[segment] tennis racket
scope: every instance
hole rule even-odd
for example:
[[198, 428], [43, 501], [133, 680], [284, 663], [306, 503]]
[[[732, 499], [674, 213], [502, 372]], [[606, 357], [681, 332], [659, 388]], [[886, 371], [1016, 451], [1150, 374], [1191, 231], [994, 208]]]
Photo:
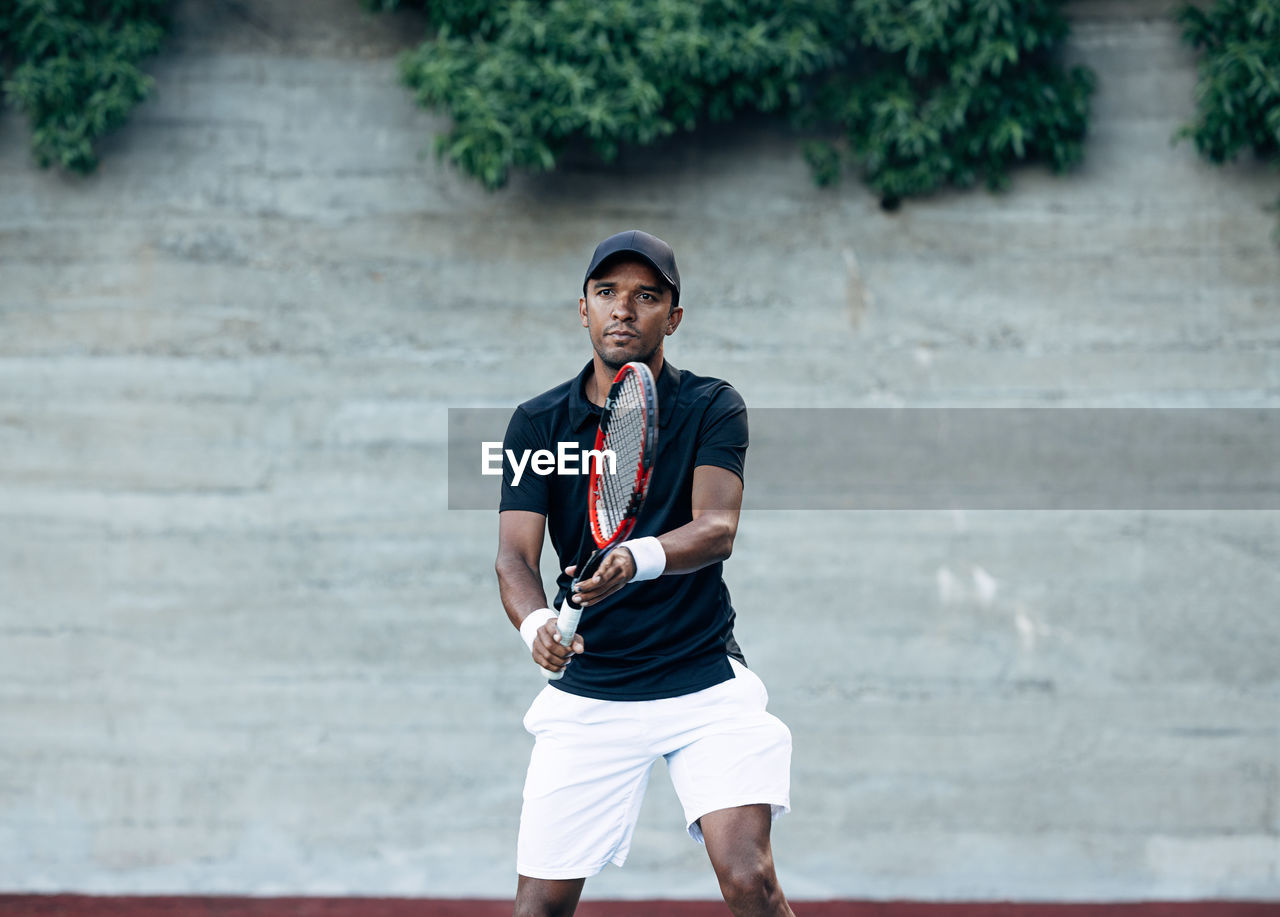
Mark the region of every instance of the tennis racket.
[[[611, 450], [616, 460], [594, 459], [590, 475], [588, 501], [588, 527], [596, 548], [586, 563], [579, 567], [557, 617], [561, 645], [570, 648], [583, 610], [571, 600], [580, 582], [591, 577], [611, 550], [627, 538], [633, 530], [648, 489], [656, 450], [658, 413], [656, 385], [650, 369], [641, 362], [629, 362], [621, 368], [611, 384], [600, 419], [594, 447], [597, 451]], [[543, 669], [549, 680], [559, 680], [565, 671], [551, 672]]]

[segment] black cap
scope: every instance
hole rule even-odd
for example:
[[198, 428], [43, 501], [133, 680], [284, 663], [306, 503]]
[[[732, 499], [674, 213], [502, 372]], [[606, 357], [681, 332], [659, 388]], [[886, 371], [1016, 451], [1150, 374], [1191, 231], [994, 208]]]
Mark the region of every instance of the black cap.
[[607, 259], [620, 254], [632, 254], [649, 263], [666, 281], [674, 291], [673, 306], [679, 303], [680, 278], [672, 248], [664, 241], [642, 230], [629, 230], [611, 236], [600, 243], [596, 248], [584, 278], [583, 289], [585, 295], [587, 283]]

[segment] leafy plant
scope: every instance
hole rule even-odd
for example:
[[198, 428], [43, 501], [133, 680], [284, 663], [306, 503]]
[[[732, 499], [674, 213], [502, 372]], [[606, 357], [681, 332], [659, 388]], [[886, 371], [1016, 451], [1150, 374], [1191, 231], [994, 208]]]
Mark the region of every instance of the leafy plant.
[[[1011, 167], [1020, 162], [1043, 161], [1059, 172], [1081, 161], [1095, 76], [1082, 66], [1066, 71], [1057, 61], [1069, 28], [1056, 2], [1016, 2], [1012, 0], [911, 0], [904, 2], [856, 0], [849, 4], [850, 34], [857, 37], [853, 65], [830, 74], [815, 99], [816, 119], [842, 126], [851, 159], [861, 167], [865, 179], [889, 207], [908, 196], [928, 193], [946, 184], [967, 187], [982, 179], [992, 190], [1005, 187]], [[842, 155], [831, 145], [814, 145], [806, 151], [820, 183], [837, 179]]]
[[401, 61], [403, 76], [423, 105], [445, 107], [454, 119], [453, 131], [438, 138], [438, 152], [492, 189], [504, 185], [512, 168], [551, 169], [570, 144], [586, 143], [606, 161], [614, 158], [623, 144], [649, 144], [705, 120], [724, 121], [745, 110], [772, 111], [800, 102], [807, 79], [833, 65], [840, 58], [814, 11], [836, 3], [777, 3], [772, 0], [516, 0], [498, 3], [454, 0], [429, 7], [439, 33]]
[[122, 124], [131, 110], [152, 91], [153, 81], [138, 68], [141, 61], [158, 50], [168, 27], [165, 15], [168, 0], [0, 0], [0, 47], [12, 70], [3, 88], [8, 99], [27, 114], [33, 126], [32, 145], [35, 158], [43, 168], [55, 163], [71, 171], [90, 172], [97, 166], [95, 143], [107, 132]]
[[[749, 111], [790, 113], [810, 129], [842, 135], [844, 142], [814, 141], [803, 149], [819, 183], [833, 183], [853, 161], [888, 204], [948, 184], [971, 185], [978, 177], [999, 188], [1013, 163], [1041, 159], [1062, 170], [1081, 159], [1094, 76], [1082, 67], [1066, 72], [1056, 61], [1068, 27], [1053, 0], [672, 0], [444, 0], [425, 4], [438, 33], [402, 60], [402, 75], [422, 105], [448, 110], [454, 128], [437, 140], [438, 153], [492, 189], [505, 183], [512, 169], [552, 170], [568, 147], [584, 143], [607, 161], [624, 145], [645, 145], [706, 122], [720, 122]], [[411, 4], [399, 0], [363, 0], [371, 8], [386, 9]]]
[[1198, 116], [1195, 122], [1184, 127], [1179, 136], [1192, 138], [1200, 154], [1218, 164], [1233, 160], [1239, 152], [1250, 147], [1259, 158], [1275, 160], [1280, 154], [1280, 0], [1219, 0], [1207, 10], [1188, 4], [1180, 9], [1176, 16], [1184, 28], [1183, 37], [1187, 43], [1204, 52], [1199, 64], [1199, 81], [1197, 87]]
[[[1235, 159], [1243, 150], [1250, 149], [1258, 158], [1280, 166], [1280, 0], [1219, 0], [1206, 10], [1189, 4], [1178, 9], [1177, 19], [1183, 26], [1184, 41], [1204, 52], [1199, 64], [1199, 78], [1196, 90], [1198, 118], [1180, 129], [1175, 139], [1190, 138], [1202, 156], [1219, 165]], [[1280, 242], [1280, 221], [1273, 235]]]

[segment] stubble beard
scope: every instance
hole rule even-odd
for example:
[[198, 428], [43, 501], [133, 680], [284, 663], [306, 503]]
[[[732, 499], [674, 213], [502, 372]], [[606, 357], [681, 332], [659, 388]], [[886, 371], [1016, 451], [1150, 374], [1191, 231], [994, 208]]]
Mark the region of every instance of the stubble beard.
[[629, 362], [639, 362], [648, 364], [657, 353], [661, 344], [631, 356], [615, 354], [611, 355], [609, 351], [603, 347], [597, 348], [596, 352], [604, 365], [615, 373]]
[[619, 354], [617, 348], [611, 348], [603, 339], [598, 344], [593, 341], [593, 347], [596, 354], [600, 359], [604, 366], [616, 373], [629, 362], [640, 362], [648, 364], [658, 352], [661, 347], [662, 342], [660, 341], [646, 351], [630, 356]]

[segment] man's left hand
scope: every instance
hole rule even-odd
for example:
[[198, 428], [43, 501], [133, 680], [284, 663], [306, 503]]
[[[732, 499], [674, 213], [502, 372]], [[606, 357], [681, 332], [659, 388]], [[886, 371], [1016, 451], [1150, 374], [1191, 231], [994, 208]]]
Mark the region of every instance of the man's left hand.
[[[605, 598], [623, 587], [635, 576], [636, 568], [634, 559], [629, 549], [620, 546], [609, 553], [592, 577], [578, 584], [578, 590], [573, 597], [574, 602], [581, 606], [589, 606]], [[576, 565], [565, 568], [565, 573], [572, 576], [576, 570]]]

